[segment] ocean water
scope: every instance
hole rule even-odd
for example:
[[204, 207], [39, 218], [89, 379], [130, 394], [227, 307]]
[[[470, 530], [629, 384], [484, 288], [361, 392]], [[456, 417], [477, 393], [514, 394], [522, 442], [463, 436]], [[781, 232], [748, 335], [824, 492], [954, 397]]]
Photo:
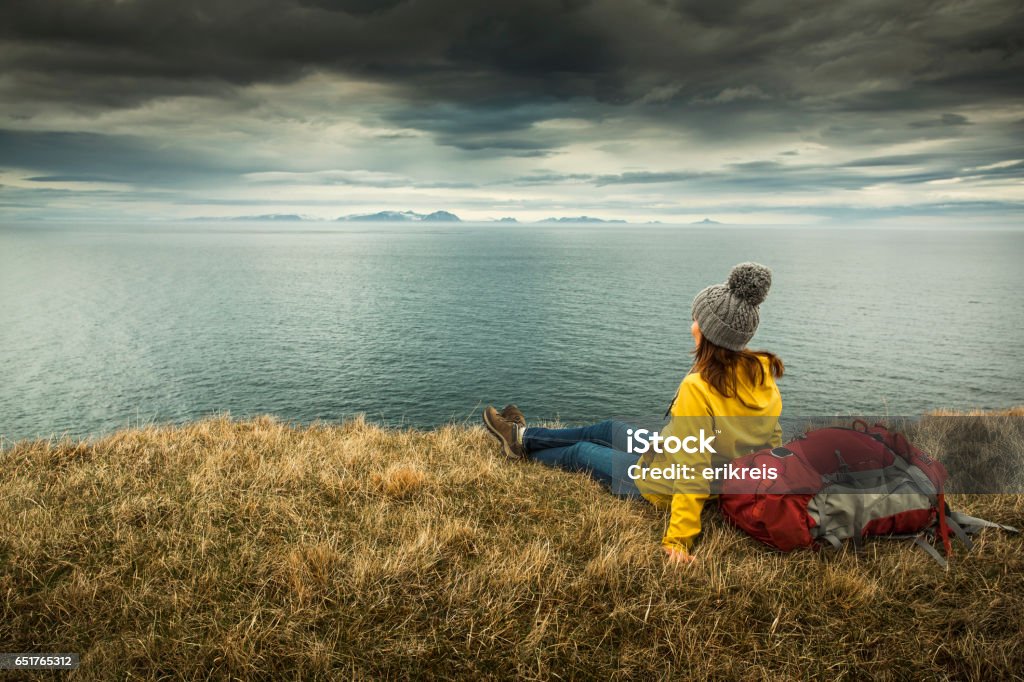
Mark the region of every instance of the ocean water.
[[270, 412], [290, 421], [337, 420], [360, 412], [376, 422], [422, 426], [476, 419], [483, 404], [516, 401], [530, 417], [577, 422], [604, 418], [661, 415], [690, 364], [690, 303], [701, 287], [724, 280], [733, 264], [752, 259], [771, 266], [775, 279], [752, 346], [780, 354], [788, 369], [780, 383], [786, 415], [913, 414], [938, 407], [992, 408], [1024, 403], [1024, 266], [1024, 232], [989, 230], [746, 228], [718, 226], [512, 226], [489, 224], [191, 224], [185, 225], [0, 226], [0, 434], [7, 440], [56, 434], [89, 435], [147, 422], [177, 422], [226, 411], [237, 417]]

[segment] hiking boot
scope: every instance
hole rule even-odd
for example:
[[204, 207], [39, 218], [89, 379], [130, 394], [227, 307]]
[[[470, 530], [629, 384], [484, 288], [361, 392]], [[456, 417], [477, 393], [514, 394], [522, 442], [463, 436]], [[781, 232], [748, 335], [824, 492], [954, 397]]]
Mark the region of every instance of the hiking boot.
[[526, 453], [522, 444], [522, 437], [523, 427], [519, 424], [504, 417], [492, 406], [487, 406], [483, 412], [483, 420], [487, 428], [501, 443], [506, 455], [513, 458], [526, 458]]
[[512, 404], [509, 404], [499, 413], [502, 417], [517, 424], [524, 429], [526, 428], [526, 422], [525, 417], [516, 405]]

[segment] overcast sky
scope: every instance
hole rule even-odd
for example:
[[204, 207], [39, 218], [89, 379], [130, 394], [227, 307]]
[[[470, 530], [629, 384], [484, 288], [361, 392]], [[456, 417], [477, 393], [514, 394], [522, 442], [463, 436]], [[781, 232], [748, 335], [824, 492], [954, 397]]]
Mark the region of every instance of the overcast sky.
[[1024, 200], [1024, 6], [1011, 1], [806, 2], [635, 0], [6, 0], [0, 4], [0, 218], [153, 219], [291, 213], [325, 218], [384, 209], [451, 210], [466, 219], [587, 215], [636, 221], [687, 222], [704, 218], [747, 223], [794, 223], [869, 220], [1019, 222]]

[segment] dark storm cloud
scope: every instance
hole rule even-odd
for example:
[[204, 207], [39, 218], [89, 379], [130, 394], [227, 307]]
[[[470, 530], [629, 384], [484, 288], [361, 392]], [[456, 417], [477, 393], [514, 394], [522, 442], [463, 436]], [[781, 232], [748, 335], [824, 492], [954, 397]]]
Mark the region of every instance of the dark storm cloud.
[[[148, 0], [113, 2], [77, 0], [49, 3], [14, 0], [0, 6], [0, 39], [4, 40], [3, 65], [29, 96], [106, 106], [137, 103], [149, 97], [207, 87], [210, 82], [240, 85], [293, 79], [313, 69], [335, 70], [406, 86], [410, 96], [472, 102], [517, 91], [524, 95], [536, 93], [537, 79], [550, 80], [552, 93], [565, 94], [576, 86], [560, 82], [559, 73], [586, 73], [598, 78], [616, 68], [605, 29], [575, 19], [584, 4], [568, 1], [555, 3], [530, 0], [502, 3], [466, 3], [450, 0], [430, 2], [311, 2], [271, 0], [258, 3]], [[521, 88], [506, 87], [521, 79]]]
[[[312, 69], [334, 70], [399, 85], [411, 101], [443, 102], [464, 107], [483, 120], [496, 105], [581, 97], [612, 105], [640, 101], [655, 87], [673, 85], [670, 102], [730, 104], [730, 88], [738, 102], [749, 104], [755, 91], [777, 111], [786, 103], [816, 97], [814, 106], [827, 110], [907, 108], [1020, 95], [1024, 85], [1019, 7], [1013, 2], [793, 2], [784, 6], [759, 0], [708, 3], [629, 0], [372, 1], [368, 0], [178, 0], [135, 0], [122, 2], [9, 0], [0, 6], [3, 69], [25, 96], [104, 107], [135, 104], [150, 97], [190, 91], [206, 92], [212, 83], [246, 84], [294, 79]], [[490, 121], [514, 130], [545, 115], [541, 108]], [[436, 121], [412, 119], [409, 123], [431, 129]]]
[[115, 182], [135, 184], [196, 184], [209, 181], [212, 177], [236, 176], [240, 169], [230, 167], [230, 159], [218, 160], [200, 157], [183, 149], [138, 137], [75, 132], [43, 132], [0, 129], [0, 164], [7, 167], [32, 169], [44, 173], [31, 179], [37, 182]]
[[944, 127], [969, 125], [970, 121], [963, 115], [949, 113], [945, 113], [937, 118], [928, 120], [911, 122], [909, 125], [912, 127], [921, 128]]
[[732, 164], [722, 171], [706, 172], [629, 172], [618, 174], [543, 174], [520, 177], [512, 182], [522, 185], [566, 183], [588, 183], [598, 186], [686, 183], [688, 187], [708, 192], [747, 191], [772, 192], [833, 189], [856, 190], [883, 183], [910, 185], [961, 178], [980, 179], [1024, 179], [1024, 161], [1014, 160], [991, 167], [977, 167], [962, 163], [968, 159], [953, 160], [944, 167], [932, 170], [903, 172], [893, 171], [888, 173], [865, 175], [848, 170], [869, 167], [905, 167], [934, 161], [930, 155], [904, 155], [906, 156], [859, 160], [840, 165], [809, 164], [801, 165], [786, 165], [773, 162], [753, 162]]
[[566, 142], [554, 132], [540, 132], [532, 128], [535, 122], [558, 115], [550, 100], [533, 102], [498, 97], [486, 103], [460, 106], [442, 102], [419, 105], [383, 113], [381, 117], [390, 124], [427, 131], [433, 134], [437, 143], [466, 150], [498, 149], [507, 151], [518, 156], [541, 156]]

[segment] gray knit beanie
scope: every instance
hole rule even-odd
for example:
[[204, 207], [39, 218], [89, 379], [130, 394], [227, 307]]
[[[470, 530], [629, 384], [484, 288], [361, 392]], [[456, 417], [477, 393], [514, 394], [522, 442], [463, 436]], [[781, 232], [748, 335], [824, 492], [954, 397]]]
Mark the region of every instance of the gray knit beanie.
[[771, 271], [765, 266], [751, 261], [734, 266], [726, 283], [709, 286], [697, 294], [692, 303], [692, 316], [697, 322], [702, 335], [715, 344], [734, 351], [742, 350], [753, 336], [759, 323], [758, 307], [765, 299], [771, 284]]

